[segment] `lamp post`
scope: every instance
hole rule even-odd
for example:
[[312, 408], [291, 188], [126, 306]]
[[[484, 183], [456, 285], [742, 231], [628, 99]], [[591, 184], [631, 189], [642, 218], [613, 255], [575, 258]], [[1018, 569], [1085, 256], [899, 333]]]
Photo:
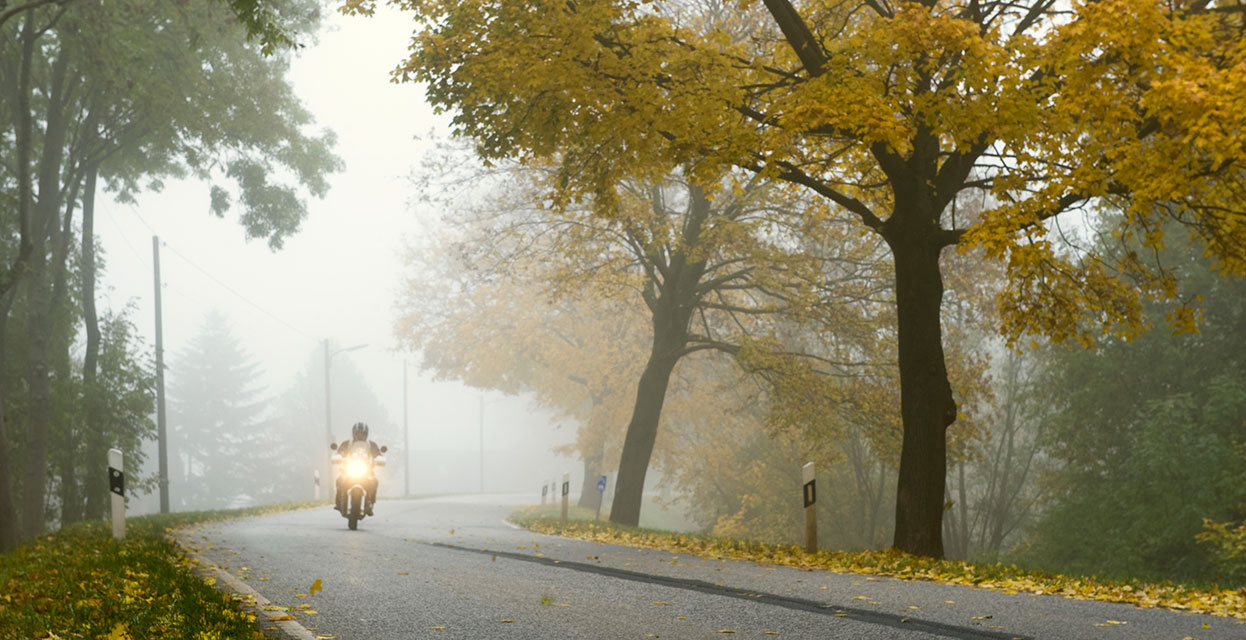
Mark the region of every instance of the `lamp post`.
[[404, 473], [404, 497], [410, 497], [410, 463], [409, 440], [408, 411], [408, 397], [407, 360], [403, 359], [403, 430], [404, 434], [403, 445], [404, 459], [403, 463]]
[[[332, 444], [334, 440], [331, 428], [332, 421], [331, 406], [331, 393], [330, 374], [332, 358], [340, 353], [357, 350], [368, 346], [367, 343], [338, 349], [331, 352], [329, 348], [329, 340], [325, 338], [323, 344], [325, 361], [324, 365], [325, 377], [324, 381], [325, 387], [325, 407], [327, 444]], [[327, 491], [327, 484], [331, 475], [331, 467], [332, 455], [331, 450], [327, 450], [325, 472], [323, 477]]]

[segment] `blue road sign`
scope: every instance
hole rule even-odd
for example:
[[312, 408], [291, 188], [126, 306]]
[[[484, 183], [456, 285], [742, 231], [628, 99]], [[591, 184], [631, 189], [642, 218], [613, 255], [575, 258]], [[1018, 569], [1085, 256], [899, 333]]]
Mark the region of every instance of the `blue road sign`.
[[600, 475], [596, 484], [596, 489], [600, 492], [604, 492], [607, 482], [607, 475]]

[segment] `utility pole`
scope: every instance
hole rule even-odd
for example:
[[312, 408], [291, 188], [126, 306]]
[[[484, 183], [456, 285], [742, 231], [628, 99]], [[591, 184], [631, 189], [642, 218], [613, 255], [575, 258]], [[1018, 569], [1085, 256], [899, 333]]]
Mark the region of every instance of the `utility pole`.
[[484, 493], [484, 410], [485, 406], [484, 393], [481, 391], [479, 399], [479, 442], [480, 446], [479, 451], [480, 493]]
[[327, 447], [334, 441], [332, 433], [331, 394], [330, 376], [332, 358], [340, 353], [357, 350], [368, 346], [367, 343], [338, 349], [330, 352], [329, 347], [329, 341], [326, 337], [323, 341], [324, 355], [325, 399], [326, 455], [325, 473], [322, 480], [327, 486], [328, 480], [331, 476], [332, 464], [332, 450]]
[[323, 339], [324, 358], [324, 385], [325, 407], [326, 447], [325, 451], [326, 459], [324, 472], [322, 476], [322, 481], [326, 487], [331, 477], [332, 463], [332, 450], [328, 447], [334, 441], [331, 430], [332, 416], [331, 411], [330, 378], [330, 364], [331, 356], [329, 350], [329, 342], [327, 338]]
[[158, 457], [158, 477], [160, 513], [169, 513], [168, 468], [164, 373], [162, 326], [161, 283], [159, 261], [159, 243], [158, 236], [153, 235], [154, 292], [155, 320], [155, 340], [157, 395]]
[[410, 462], [411, 458], [409, 450], [408, 400], [408, 371], [407, 362], [404, 358], [403, 363], [403, 418], [404, 440], [403, 450], [404, 452], [404, 497], [409, 497], [410, 493]]

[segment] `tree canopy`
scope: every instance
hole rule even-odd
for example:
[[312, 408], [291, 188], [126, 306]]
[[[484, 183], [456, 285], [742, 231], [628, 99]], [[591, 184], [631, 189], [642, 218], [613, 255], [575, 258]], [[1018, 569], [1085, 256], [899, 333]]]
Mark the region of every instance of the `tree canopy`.
[[[22, 528], [28, 536], [42, 531], [46, 518], [44, 489], [49, 481], [48, 444], [65, 416], [56, 407], [54, 367], [64, 365], [74, 341], [51, 333], [57, 318], [85, 323], [84, 388], [90, 394], [99, 372], [102, 336], [93, 297], [97, 261], [93, 233], [93, 207], [97, 183], [123, 201], [145, 190], [160, 190], [165, 179], [191, 177], [215, 183], [203, 208], [221, 216], [234, 204], [248, 237], [264, 239], [276, 250], [307, 216], [306, 199], [325, 195], [328, 175], [340, 169], [332, 132], [318, 130], [286, 80], [287, 58], [263, 55], [264, 45], [251, 42], [237, 14], [219, 3], [98, 2], [71, 0], [60, 2], [21, 2], [0, 20], [0, 118], [9, 134], [0, 138], [0, 257], [0, 312], [7, 321], [18, 287], [24, 287], [25, 375], [16, 389], [29, 408], [15, 432], [22, 433]], [[310, 35], [319, 22], [319, 5], [311, 0], [264, 1], [263, 16], [277, 17], [285, 33]], [[0, 449], [0, 548], [12, 545], [17, 527], [9, 465]], [[106, 429], [88, 416], [75, 434], [88, 440], [87, 458], [102, 459], [108, 442], [89, 435]], [[93, 514], [107, 487], [87, 485], [87, 515]], [[0, 441], [16, 443], [0, 418]], [[77, 507], [62, 510], [67, 518]]]
[[[1068, 213], [1126, 212], [1122, 233], [1142, 237], [1149, 249], [1163, 244], [1162, 219], [1185, 222], [1222, 272], [1246, 273], [1243, 189], [1246, 55], [1242, 6], [1221, 1], [1104, 0], [1097, 2], [930, 0], [923, 2], [641, 2], [634, 0], [393, 0], [417, 20], [409, 58], [395, 70], [395, 80], [423, 83], [434, 106], [453, 112], [454, 125], [488, 159], [561, 157], [559, 202], [591, 201], [606, 215], [615, 204], [613, 188], [625, 178], [656, 178], [682, 166], [694, 183], [717, 184], [730, 166], [803, 186], [823, 197], [835, 212], [885, 239], [894, 257], [903, 437], [894, 544], [904, 551], [941, 556], [947, 428], [958, 416], [943, 352], [940, 312], [943, 290], [940, 256], [944, 247], [982, 247], [984, 258], [1006, 262], [1009, 285], [1001, 297], [1002, 330], [1013, 341], [1030, 332], [1088, 344], [1101, 332], [1135, 335], [1142, 327], [1139, 299], [1173, 295], [1172, 277], [1137, 253], [1113, 262], [1097, 255], [1061, 253], [1053, 240]], [[978, 217], [959, 216], [958, 202], [973, 195], [989, 203]], [[368, 14], [376, 0], [350, 0], [343, 10]], [[1194, 316], [1188, 309], [1174, 314], [1179, 323]]]

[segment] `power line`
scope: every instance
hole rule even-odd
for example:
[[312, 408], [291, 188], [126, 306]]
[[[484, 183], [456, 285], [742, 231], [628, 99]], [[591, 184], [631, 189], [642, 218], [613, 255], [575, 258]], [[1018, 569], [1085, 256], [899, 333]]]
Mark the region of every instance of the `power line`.
[[257, 310], [267, 315], [275, 321], [308, 339], [315, 340], [312, 336], [244, 296], [181, 253], [174, 247], [163, 241], [160, 243], [167, 248], [174, 254], [221, 287]]
[[97, 206], [97, 209], [103, 211], [115, 228], [125, 244], [130, 250], [135, 259], [140, 262], [145, 262], [145, 258], [142, 257], [134, 245], [129, 239], [120, 223], [114, 217], [108, 207], [101, 207]]
[[[226, 291], [283, 326], [310, 340], [317, 340], [314, 337], [243, 295], [192, 260], [162, 238], [161, 244], [180, 259]], [[142, 224], [155, 236], [161, 235], [143, 218], [134, 205], [130, 205], [129, 209]]]

